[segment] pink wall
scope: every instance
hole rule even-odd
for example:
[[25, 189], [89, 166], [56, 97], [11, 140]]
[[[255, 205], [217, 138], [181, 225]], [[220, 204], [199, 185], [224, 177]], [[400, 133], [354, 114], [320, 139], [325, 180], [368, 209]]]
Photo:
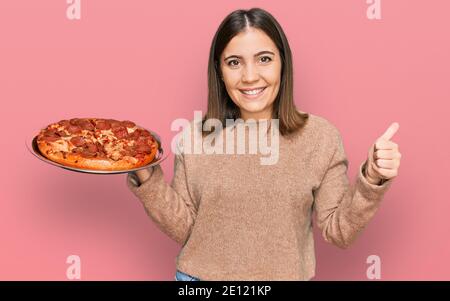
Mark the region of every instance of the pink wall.
[[[66, 1], [1, 0], [0, 5], [0, 96], [2, 111], [1, 125], [2, 131], [0, 210], [0, 280], [66, 280], [66, 258], [73, 253], [81, 257], [82, 280], [172, 280], [179, 247], [156, 228], [139, 203], [125, 186], [125, 176], [100, 176], [77, 174], [46, 165], [30, 155], [25, 146], [25, 140], [50, 121], [77, 116], [105, 116], [121, 119], [131, 119], [159, 133], [167, 144], [176, 133], [170, 130], [170, 123], [177, 118], [193, 119], [193, 110], [206, 110], [206, 70], [210, 41], [220, 21], [233, 9], [259, 6], [271, 12], [281, 23], [290, 41], [294, 57], [296, 103], [300, 109], [327, 118], [341, 130], [350, 163], [349, 176], [354, 180], [359, 163], [366, 158], [369, 146], [396, 120], [401, 126], [393, 140], [399, 144], [403, 156], [399, 175], [374, 219], [350, 249], [341, 250], [324, 242], [316, 231], [317, 261], [317, 280], [366, 279], [367, 257], [373, 254], [381, 258], [382, 280], [450, 279], [449, 161], [449, 131], [450, 69], [449, 0], [426, 1], [410, 0], [382, 1], [382, 20], [369, 20], [366, 16], [366, 0], [326, 1], [154, 1], [138, 0], [132, 1], [82, 0], [81, 20], [70, 21], [66, 17]], [[173, 175], [173, 154], [162, 165], [168, 182]], [[14, 132], [7, 130], [12, 124]]]

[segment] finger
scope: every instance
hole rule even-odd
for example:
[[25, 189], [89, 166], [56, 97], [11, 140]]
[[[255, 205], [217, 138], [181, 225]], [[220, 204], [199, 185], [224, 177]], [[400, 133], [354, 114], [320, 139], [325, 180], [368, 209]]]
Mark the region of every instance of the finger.
[[375, 146], [375, 151], [380, 150], [398, 150], [398, 146], [395, 142], [386, 140], [382, 140], [380, 139], [376, 141]]
[[399, 128], [399, 124], [397, 122], [393, 122], [385, 132], [379, 139], [384, 140], [390, 140], [393, 136], [398, 130]]
[[378, 175], [384, 179], [389, 179], [394, 177], [398, 175], [398, 169], [388, 169], [377, 167], [376, 164], [372, 164], [372, 168], [378, 173]]
[[374, 160], [379, 159], [384, 159], [388, 160], [397, 159], [401, 158], [401, 154], [397, 151], [393, 150], [378, 150], [374, 152]]
[[375, 165], [380, 168], [389, 169], [393, 169], [397, 168], [397, 164], [396, 160], [388, 160], [382, 159], [378, 159], [375, 161]]

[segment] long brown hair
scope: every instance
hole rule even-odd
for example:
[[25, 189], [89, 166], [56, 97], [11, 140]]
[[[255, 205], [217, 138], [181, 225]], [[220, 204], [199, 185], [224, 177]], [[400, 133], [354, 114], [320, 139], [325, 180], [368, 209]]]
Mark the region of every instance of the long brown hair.
[[[273, 104], [272, 119], [279, 119], [279, 131], [284, 136], [294, 133], [301, 129], [306, 123], [309, 117], [307, 113], [297, 111], [293, 99], [293, 71], [291, 51], [286, 37], [280, 25], [272, 15], [263, 9], [257, 8], [253, 8], [249, 10], [236, 10], [232, 12], [223, 20], [213, 38], [210, 50], [208, 66], [208, 106], [207, 111], [201, 122], [202, 129], [207, 119], [214, 118], [220, 120], [225, 128], [226, 123], [226, 119], [236, 119], [240, 118], [240, 112], [239, 108], [230, 98], [226, 90], [224, 82], [221, 80], [220, 57], [227, 45], [233, 37], [245, 30], [247, 26], [253, 27], [264, 31], [272, 40], [278, 48], [282, 62], [280, 90]], [[202, 130], [202, 134], [205, 135], [210, 132]]]

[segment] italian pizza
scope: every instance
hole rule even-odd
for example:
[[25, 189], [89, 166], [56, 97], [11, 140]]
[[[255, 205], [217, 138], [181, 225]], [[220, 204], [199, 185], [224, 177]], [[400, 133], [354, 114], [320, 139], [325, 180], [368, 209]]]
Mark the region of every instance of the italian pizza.
[[50, 160], [63, 165], [83, 169], [113, 171], [133, 169], [144, 166], [152, 162], [156, 157], [159, 147], [158, 142], [152, 134], [147, 130], [128, 120], [122, 121], [113, 119], [95, 118], [73, 118], [69, 120], [63, 120], [49, 125], [45, 128], [40, 130], [36, 140], [40, 153]]

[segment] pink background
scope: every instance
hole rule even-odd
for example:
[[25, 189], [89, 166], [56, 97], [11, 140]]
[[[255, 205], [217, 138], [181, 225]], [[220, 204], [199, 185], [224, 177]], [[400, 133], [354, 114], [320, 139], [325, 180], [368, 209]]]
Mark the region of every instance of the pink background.
[[[209, 1], [132, 1], [82, 0], [81, 21], [71, 21], [66, 18], [66, 1], [2, 0], [0, 4], [0, 97], [2, 110], [1, 127], [2, 131], [0, 225], [0, 280], [66, 280], [66, 258], [73, 254], [81, 256], [81, 275], [83, 280], [172, 280], [175, 272], [175, 258], [181, 248], [159, 231], [146, 214], [141, 204], [126, 188], [124, 175], [100, 176], [73, 173], [43, 163], [32, 156], [25, 147], [25, 141], [47, 123], [70, 117], [97, 116], [132, 120], [159, 133], [169, 152], [169, 142], [176, 133], [170, 130], [171, 122], [178, 118], [192, 119], [194, 110], [206, 110], [206, 68], [211, 39], [222, 19], [232, 10], [257, 6], [268, 10], [279, 20], [289, 39], [294, 57], [296, 103], [301, 110], [325, 117], [340, 128], [350, 163], [349, 176], [354, 181], [358, 165], [366, 158], [370, 145], [396, 120], [401, 127], [392, 140], [398, 143], [403, 156], [399, 174], [376, 216], [351, 248], [344, 251], [326, 243], [316, 230], [317, 262], [317, 280], [366, 279], [367, 257], [373, 254], [381, 257], [381, 275], [383, 280], [450, 280], [449, 158], [450, 36], [450, 2], [446, 0], [425, 1], [411, 0], [382, 1], [382, 20], [367, 20], [365, 0], [327, 1]], [[173, 174], [173, 154], [162, 165], [168, 182]], [[14, 133], [7, 129], [14, 125]]]

